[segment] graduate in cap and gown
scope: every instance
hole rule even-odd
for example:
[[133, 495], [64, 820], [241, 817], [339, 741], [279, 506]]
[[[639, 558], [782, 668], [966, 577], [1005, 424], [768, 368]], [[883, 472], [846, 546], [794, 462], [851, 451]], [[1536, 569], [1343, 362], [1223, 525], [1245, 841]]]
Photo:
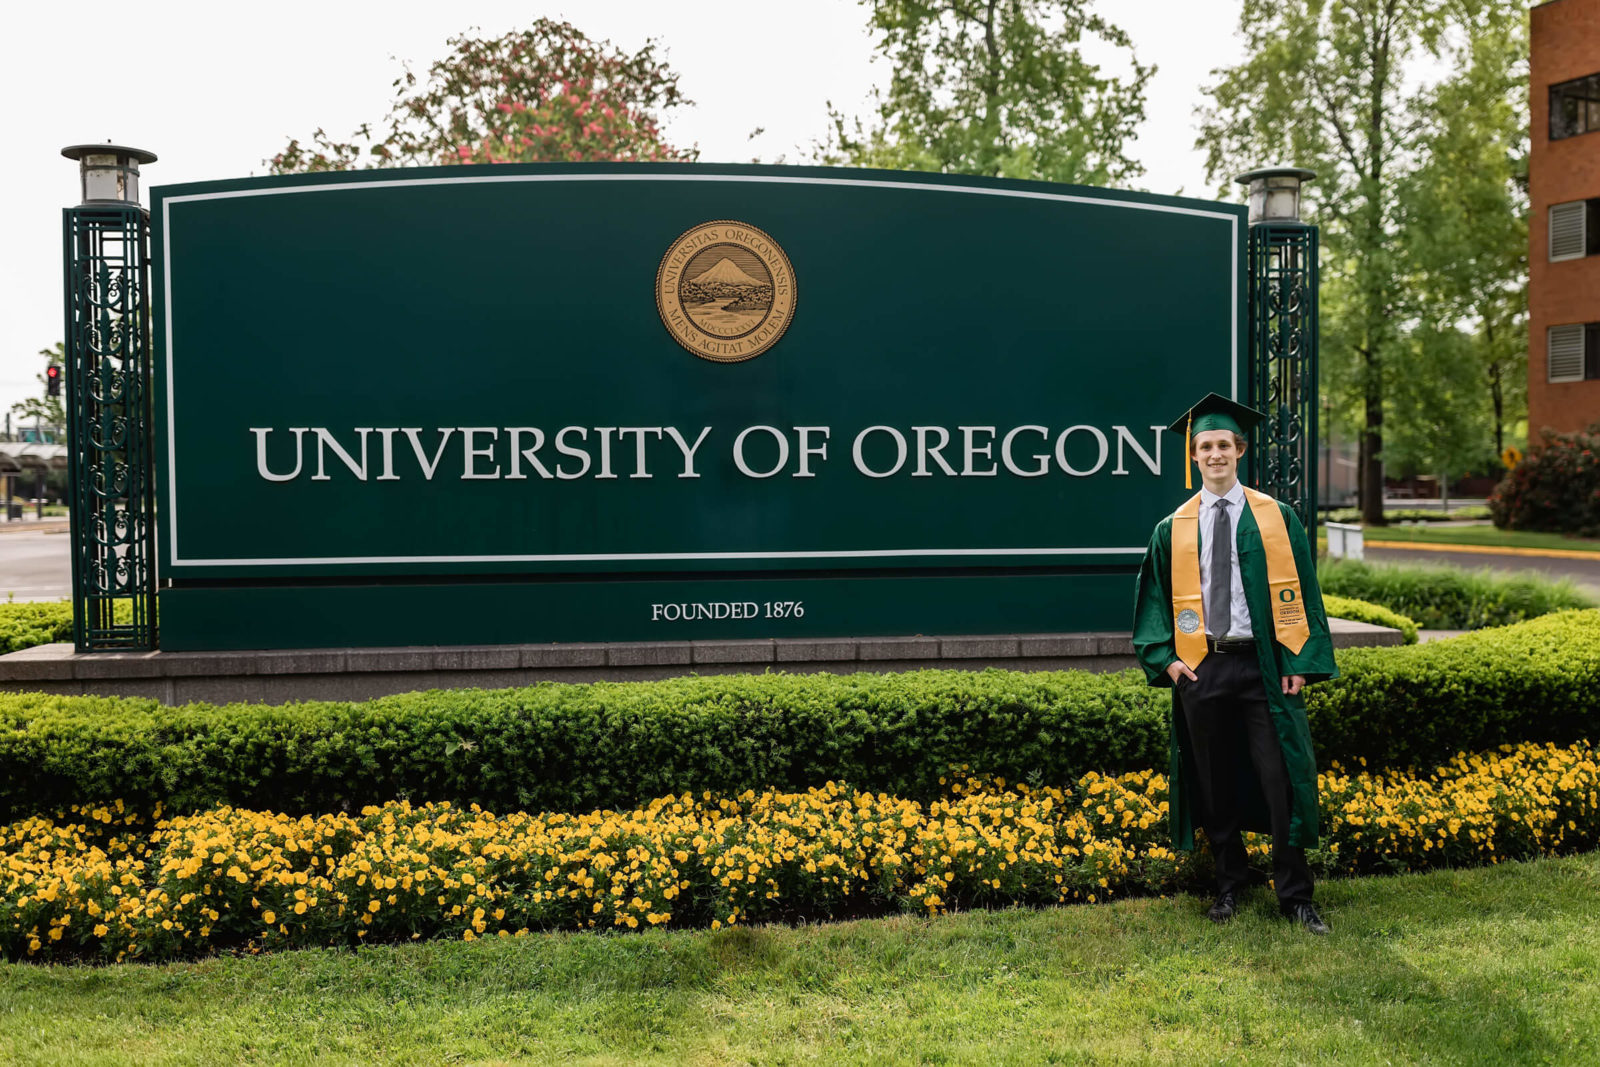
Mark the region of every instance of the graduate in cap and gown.
[[1250, 880], [1243, 831], [1268, 832], [1273, 836], [1273, 880], [1281, 912], [1315, 934], [1329, 932], [1313, 902], [1313, 883], [1304, 852], [1318, 841], [1317, 771], [1302, 692], [1305, 685], [1338, 676], [1314, 562], [1302, 523], [1292, 508], [1240, 484], [1237, 470], [1251, 429], [1265, 416], [1213, 392], [1167, 428], [1184, 439], [1186, 488], [1191, 486], [1189, 462], [1200, 468], [1202, 489], [1155, 527], [1138, 577], [1133, 645], [1150, 685], [1172, 689], [1169, 817], [1176, 849], [1193, 849], [1195, 825], [1204, 827], [1217, 868], [1218, 896], [1207, 914], [1218, 923], [1231, 919]]

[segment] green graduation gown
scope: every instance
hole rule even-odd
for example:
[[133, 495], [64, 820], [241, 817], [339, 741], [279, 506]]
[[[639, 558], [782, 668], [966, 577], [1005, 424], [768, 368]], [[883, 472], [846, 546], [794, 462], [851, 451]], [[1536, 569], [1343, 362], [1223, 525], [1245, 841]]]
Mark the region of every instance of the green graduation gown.
[[[1280, 502], [1298, 573], [1311, 636], [1297, 655], [1275, 641], [1264, 550], [1257, 523], [1249, 506], [1242, 509], [1237, 528], [1239, 566], [1268, 703], [1292, 785], [1290, 844], [1313, 847], [1318, 839], [1317, 771], [1303, 695], [1283, 695], [1280, 679], [1291, 674], [1304, 675], [1308, 684], [1338, 676], [1313, 557], [1302, 525], [1295, 512]], [[1171, 600], [1171, 515], [1157, 523], [1138, 575], [1133, 643], [1137, 657], [1151, 686], [1173, 688], [1165, 668], [1176, 659]], [[1173, 691], [1170, 721], [1170, 821], [1175, 849], [1193, 849], [1195, 807], [1186, 783], [1188, 738], [1179, 693]], [[1270, 833], [1266, 805], [1245, 760], [1246, 781], [1240, 782], [1240, 796], [1246, 798], [1241, 816], [1241, 829]]]

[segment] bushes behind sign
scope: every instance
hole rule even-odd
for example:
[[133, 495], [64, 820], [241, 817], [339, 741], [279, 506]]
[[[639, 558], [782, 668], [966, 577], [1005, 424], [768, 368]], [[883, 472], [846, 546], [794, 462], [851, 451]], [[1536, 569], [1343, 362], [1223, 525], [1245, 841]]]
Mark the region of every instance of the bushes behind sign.
[[1587, 537], [1600, 536], [1600, 421], [1577, 433], [1561, 434], [1546, 431], [1542, 446], [1507, 474], [1487, 500], [1494, 523], [1504, 529], [1547, 531], [1578, 534]]
[[[1147, 687], [1140, 673], [989, 672], [923, 671], [900, 674], [719, 676], [661, 681], [417, 693], [360, 703], [164, 707], [152, 701], [22, 694], [0, 696], [0, 819], [117, 799], [181, 812], [225, 804], [292, 812], [339, 811], [392, 800], [477, 802], [495, 810], [581, 810], [630, 806], [644, 798], [686, 791], [802, 788], [834, 779], [921, 800], [940, 795], [939, 778], [955, 767], [1033, 784], [1067, 784], [1089, 770], [1117, 773], [1167, 765], [1167, 693]], [[1309, 708], [1320, 760], [1378, 767], [1432, 764], [1458, 751], [1520, 741], [1570, 742], [1595, 736], [1600, 678], [1600, 611], [1564, 613], [1447, 642], [1340, 652], [1341, 679], [1310, 689]]]
[[1449, 565], [1415, 565], [1377, 564], [1341, 559], [1325, 559], [1318, 564], [1318, 579], [1325, 596], [1360, 599], [1408, 617], [1422, 628], [1460, 630], [1509, 625], [1556, 611], [1594, 607], [1594, 600], [1576, 587], [1569, 578], [1554, 582], [1533, 574], [1497, 574], [1485, 568], [1473, 572]]

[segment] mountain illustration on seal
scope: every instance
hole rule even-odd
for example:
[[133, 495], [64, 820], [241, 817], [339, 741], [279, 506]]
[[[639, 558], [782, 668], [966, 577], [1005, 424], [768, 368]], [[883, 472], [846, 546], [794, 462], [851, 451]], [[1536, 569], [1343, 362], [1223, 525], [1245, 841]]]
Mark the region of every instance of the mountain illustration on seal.
[[737, 338], [758, 328], [772, 308], [773, 292], [770, 273], [753, 253], [736, 245], [720, 244], [704, 249], [690, 261], [683, 273], [679, 289], [679, 298], [685, 311], [696, 325], [710, 335], [722, 338]]
[[738, 286], [760, 286], [766, 284], [751, 276], [742, 270], [727, 257], [718, 260], [716, 264], [693, 279], [696, 284], [711, 286], [720, 284]]

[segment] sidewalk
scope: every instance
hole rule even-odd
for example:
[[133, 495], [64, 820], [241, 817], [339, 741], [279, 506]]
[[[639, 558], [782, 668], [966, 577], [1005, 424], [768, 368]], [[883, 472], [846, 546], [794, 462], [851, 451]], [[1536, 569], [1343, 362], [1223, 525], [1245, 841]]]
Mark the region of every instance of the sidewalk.
[[29, 531], [36, 532], [67, 532], [70, 528], [70, 517], [57, 515], [37, 519], [30, 509], [22, 518], [8, 521], [0, 518], [0, 534]]

